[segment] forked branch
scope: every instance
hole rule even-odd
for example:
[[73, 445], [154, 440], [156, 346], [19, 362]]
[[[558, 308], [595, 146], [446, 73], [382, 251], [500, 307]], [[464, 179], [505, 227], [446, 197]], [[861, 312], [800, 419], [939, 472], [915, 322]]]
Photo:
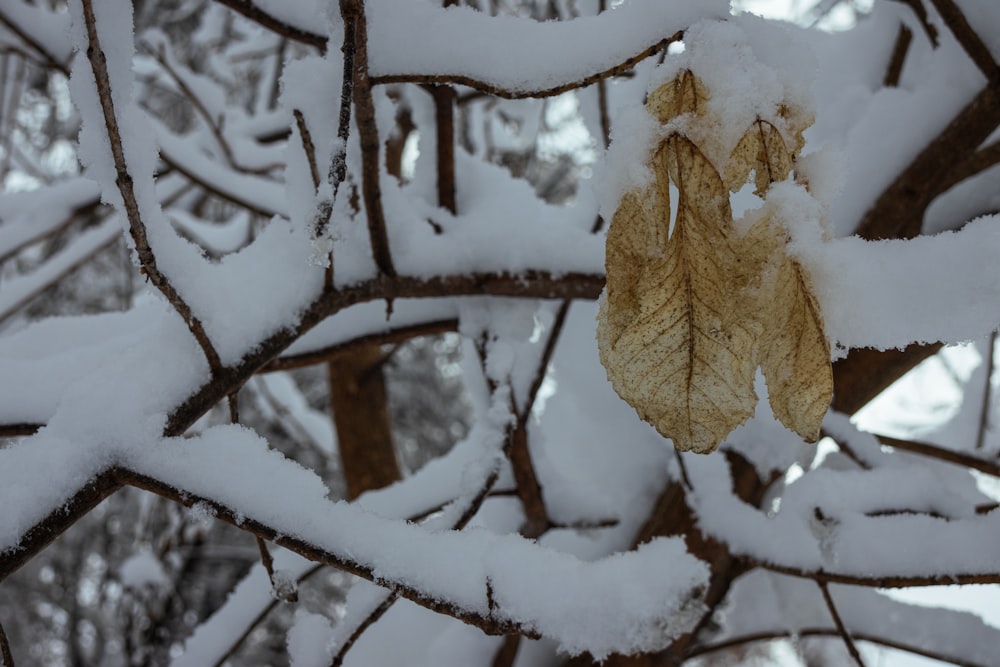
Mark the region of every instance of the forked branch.
[[105, 55], [100, 44], [96, 18], [91, 0], [81, 0], [88, 42], [87, 56], [94, 74], [98, 96], [103, 114], [117, 177], [116, 182], [123, 201], [130, 232], [140, 263], [147, 278], [165, 297], [183, 319], [203, 351], [213, 375], [222, 367], [222, 363], [201, 322], [193, 313], [190, 307], [165, 275], [158, 269], [156, 257], [149, 243], [128, 165], [125, 158], [121, 134], [113, 101]]

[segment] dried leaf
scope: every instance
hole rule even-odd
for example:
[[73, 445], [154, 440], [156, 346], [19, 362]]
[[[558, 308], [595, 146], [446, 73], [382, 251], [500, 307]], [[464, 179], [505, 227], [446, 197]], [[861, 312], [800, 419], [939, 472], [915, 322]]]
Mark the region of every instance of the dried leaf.
[[742, 137], [733, 151], [726, 166], [724, 178], [728, 189], [733, 192], [738, 191], [746, 181], [751, 171], [755, 172], [755, 194], [762, 197], [772, 183], [785, 180], [791, 172], [792, 166], [791, 156], [780, 132], [769, 121], [758, 119]]
[[[650, 232], [635, 228], [636, 222], [666, 229], [669, 217], [650, 221], [635, 198], [624, 199], [612, 221], [608, 239], [609, 270], [606, 296], [599, 315], [598, 338], [602, 361], [617, 392], [663, 435], [672, 439], [678, 449], [710, 453], [727, 434], [753, 414], [756, 403], [753, 381], [756, 367], [753, 322], [738, 321], [726, 285], [738, 262], [727, 191], [713, 166], [690, 140], [673, 134], [653, 158], [657, 195], [662, 197], [672, 173], [679, 196], [676, 225], [663, 257], [643, 257], [635, 251]], [[632, 265], [612, 266], [618, 257], [632, 257]]]
[[648, 112], [661, 123], [665, 123], [674, 118], [685, 113], [692, 113], [697, 114], [704, 106], [709, 97], [708, 91], [697, 77], [689, 70], [684, 70], [674, 79], [653, 91], [648, 97], [646, 105]]
[[[781, 422], [807, 440], [815, 440], [832, 395], [832, 373], [821, 313], [802, 267], [787, 254], [785, 228], [776, 220], [762, 219], [742, 238], [733, 229], [729, 198], [754, 171], [757, 194], [765, 197], [772, 183], [788, 179], [808, 120], [782, 104], [775, 120], [790, 133], [791, 149], [774, 122], [759, 118], [742, 137], [720, 173], [695, 143], [676, 131], [657, 147], [650, 164], [655, 177], [652, 186], [625, 194], [608, 230], [606, 263], [607, 287], [599, 309], [597, 339], [602, 362], [615, 391], [679, 449], [708, 453], [755, 411], [754, 375], [759, 364], [767, 381], [773, 413]], [[685, 71], [649, 95], [647, 110], [663, 124], [684, 113], [711, 128], [707, 104], [709, 92], [692, 72]], [[668, 239], [671, 182], [678, 192], [676, 227]]]
[[755, 244], [758, 249], [773, 248], [763, 271], [769, 281], [768, 285], [762, 287], [758, 296], [761, 337], [759, 347], [759, 363], [768, 385], [769, 401], [775, 417], [783, 424], [809, 442], [818, 440], [822, 422], [832, 398], [833, 384], [829, 345], [825, 335], [821, 311], [812, 293], [803, 269], [785, 250], [782, 230], [773, 222], [765, 219], [757, 223], [746, 237], [746, 244]]

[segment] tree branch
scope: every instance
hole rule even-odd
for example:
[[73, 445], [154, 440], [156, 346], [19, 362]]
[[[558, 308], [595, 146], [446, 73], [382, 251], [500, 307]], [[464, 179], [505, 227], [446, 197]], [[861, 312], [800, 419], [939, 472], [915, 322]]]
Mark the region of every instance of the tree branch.
[[874, 435], [882, 444], [904, 451], [970, 468], [1000, 478], [1000, 466], [992, 462], [956, 451], [921, 442], [911, 441], [880, 435]]
[[883, 86], [888, 87], [895, 87], [899, 85], [902, 71], [909, 48], [912, 41], [913, 33], [906, 25], [901, 23], [899, 28], [890, 59], [883, 81]]
[[167, 299], [182, 318], [201, 347], [211, 370], [214, 374], [222, 365], [218, 354], [208, 337], [201, 322], [192, 312], [189, 306], [158, 267], [155, 255], [150, 247], [134, 190], [133, 181], [126, 162], [117, 118], [113, 102], [105, 55], [100, 45], [96, 20], [91, 0], [81, 0], [89, 45], [87, 53], [95, 79], [98, 96], [103, 113], [108, 137], [117, 176], [116, 183], [121, 195], [137, 255], [148, 279]]
[[930, 0], [949, 29], [970, 58], [982, 72], [988, 81], [992, 83], [1000, 79], [1000, 68], [988, 48], [968, 22], [964, 14], [953, 0]]
[[[742, 635], [712, 644], [695, 646], [687, 653], [686, 658], [694, 658], [739, 647], [751, 643], [784, 638], [801, 637], [835, 637], [839, 634], [836, 628], [802, 628], [794, 631], [778, 630]], [[862, 631], [852, 633], [855, 639], [872, 643], [936, 660], [959, 667], [989, 667], [984, 663], [972, 662], [953, 655], [929, 651], [916, 646], [892, 640]]]
[[375, 85], [394, 83], [416, 83], [430, 85], [459, 85], [472, 88], [486, 94], [505, 99], [515, 99], [536, 98], [556, 96], [573, 90], [586, 87], [603, 80], [623, 74], [643, 60], [665, 50], [672, 43], [679, 41], [683, 38], [683, 31], [678, 31], [669, 37], [659, 41], [635, 55], [616, 65], [578, 80], [543, 89], [509, 90], [469, 76], [454, 74], [437, 75], [417, 74], [392, 74], [372, 77], [371, 81]]
[[858, 667], [865, 667], [865, 664], [859, 652], [845, 626], [837, 609], [826, 582], [818, 581], [817, 584], [821, 591], [828, 610], [834, 622], [838, 632], [844, 643], [850, 655], [851, 655]]
[[216, 2], [240, 14], [250, 20], [257, 23], [271, 32], [275, 33], [307, 45], [317, 48], [321, 54], [325, 54], [328, 40], [326, 36], [302, 30], [278, 19], [258, 7], [250, 0], [213, 0]]
[[13, 21], [0, 9], [0, 23], [14, 34], [31, 49], [37, 53], [41, 58], [45, 66], [58, 70], [68, 78], [70, 73], [68, 65], [59, 61], [40, 43]]
[[112, 470], [120, 483], [148, 491], [188, 507], [199, 506], [207, 507], [216, 518], [296, 553], [311, 561], [328, 565], [372, 582], [433, 611], [447, 615], [479, 628], [488, 634], [498, 635], [520, 633], [533, 638], [539, 638], [537, 631], [513, 621], [496, 618], [478, 611], [464, 608], [429, 596], [409, 585], [381, 578], [370, 565], [326, 551], [299, 538], [285, 535], [280, 529], [248, 518], [228, 507], [213, 500], [181, 491], [161, 481], [124, 468], [116, 468]]
[[935, 138], [925, 147], [884, 191], [864, 216], [856, 230], [857, 234], [869, 240], [896, 238], [911, 238], [919, 234], [924, 213], [931, 202], [943, 192], [949, 180], [948, 170], [940, 168], [942, 164], [958, 164], [972, 155], [1000, 122], [1000, 86], [987, 86], [968, 103]]
[[844, 584], [880, 588], [906, 588], [949, 585], [996, 584], [1000, 583], [1000, 573], [969, 573], [940, 575], [908, 576], [889, 575], [881, 577], [856, 575], [832, 572], [824, 570], [814, 571], [772, 563], [755, 561], [749, 558], [749, 562], [758, 567], [783, 574], [812, 580], [822, 583]]
[[458, 319], [447, 319], [393, 328], [383, 333], [375, 333], [357, 337], [350, 340], [300, 354], [279, 357], [268, 363], [258, 371], [262, 373], [295, 369], [326, 362], [341, 351], [359, 348], [372, 344], [380, 345], [404, 342], [415, 337], [434, 335], [457, 331]]
[[3, 627], [2, 623], [0, 623], [0, 667], [15, 667], [13, 656], [9, 644], [8, 639]]
[[[345, 34], [353, 34], [353, 99], [360, 142], [362, 165], [362, 194], [364, 201], [373, 256], [376, 265], [381, 274], [391, 277], [396, 275], [390, 252], [381, 197], [379, 160], [381, 147], [379, 142], [368, 68], [367, 43], [367, 23], [363, 0], [340, 0], [340, 7], [345, 26]], [[348, 61], [348, 54], [345, 49], [345, 65]]]

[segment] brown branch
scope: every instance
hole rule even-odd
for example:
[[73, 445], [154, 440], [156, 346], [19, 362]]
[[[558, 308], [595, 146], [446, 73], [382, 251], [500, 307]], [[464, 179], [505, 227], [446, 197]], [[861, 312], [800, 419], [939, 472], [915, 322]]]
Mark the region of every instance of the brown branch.
[[989, 50], [969, 23], [962, 11], [953, 0], [930, 0], [947, 26], [969, 57], [982, 72], [988, 81], [995, 82], [1000, 78], [1000, 68]]
[[891, 575], [880, 577], [837, 573], [824, 570], [816, 571], [804, 570], [800, 568], [765, 562], [759, 562], [752, 559], [747, 559], [750, 564], [770, 571], [824, 583], [844, 584], [878, 588], [906, 588], [951, 585], [986, 584], [1000, 584], [1000, 573], [968, 573], [939, 575], [909, 576]]
[[367, 491], [387, 486], [399, 480], [401, 475], [393, 444], [393, 436], [389, 414], [387, 390], [382, 369], [383, 357], [380, 344], [372, 343], [364, 346], [356, 346], [334, 355], [327, 364], [330, 408], [337, 436], [337, 447], [349, 501]]
[[974, 469], [992, 476], [1000, 477], [1000, 465], [983, 459], [956, 451], [921, 442], [911, 441], [880, 435], [875, 435], [880, 443], [900, 450]]
[[489, 95], [506, 99], [518, 99], [548, 97], [555, 96], [577, 89], [587, 87], [599, 81], [623, 74], [645, 59], [650, 57], [667, 48], [671, 43], [679, 41], [683, 38], [683, 31], [679, 31], [669, 37], [661, 40], [622, 62], [607, 69], [585, 77], [579, 80], [543, 89], [509, 90], [472, 77], [456, 74], [431, 75], [427, 74], [391, 74], [372, 77], [372, 84], [377, 85], [392, 83], [415, 83], [431, 85], [458, 85], [470, 87]]
[[938, 43], [938, 32], [936, 27], [930, 23], [926, 9], [923, 5], [922, 0], [895, 0], [910, 7], [924, 31], [933, 47], [937, 49]]
[[426, 86], [433, 99], [435, 109], [437, 181], [438, 205], [454, 214], [458, 211], [456, 207], [455, 182], [454, 107], [456, 98], [454, 89], [450, 86], [444, 85]]
[[46, 66], [56, 69], [69, 78], [70, 73], [68, 64], [59, 62], [52, 54], [47, 51], [43, 45], [22, 29], [19, 25], [14, 22], [0, 9], [0, 23], [17, 36], [23, 42], [39, 55]]
[[183, 491], [161, 481], [124, 468], [115, 468], [113, 473], [121, 483], [151, 492], [187, 507], [199, 506], [208, 508], [216, 518], [296, 553], [309, 560], [327, 565], [370, 581], [433, 611], [447, 615], [479, 628], [488, 634], [500, 635], [514, 633], [521, 633], [534, 638], [540, 637], [537, 631], [509, 620], [502, 620], [479, 611], [460, 607], [425, 594], [411, 586], [379, 577], [370, 565], [326, 551], [299, 538], [286, 535], [279, 529], [250, 518], [216, 501]]
[[160, 159], [171, 169], [176, 171], [208, 193], [233, 204], [263, 218], [267, 219], [282, 213], [279, 211], [262, 208], [246, 199], [234, 190], [224, 190], [206, 181], [183, 164], [173, 159], [165, 152], [160, 152]]
[[219, 121], [213, 117], [198, 95], [189, 87], [184, 79], [169, 62], [164, 46], [160, 44], [157, 48], [152, 49], [156, 61], [167, 74], [204, 122], [208, 127], [212, 135], [222, 152], [228, 166], [235, 171], [242, 173], [258, 175], [264, 174], [281, 165], [277, 163], [258, 168], [248, 168], [238, 164], [230, 144], [222, 131]]
[[850, 634], [847, 630], [843, 622], [832, 597], [827, 583], [819, 580], [817, 584], [821, 591], [828, 610], [834, 622], [838, 632], [848, 651], [854, 660], [858, 667], [865, 667], [865, 664]]
[[[109, 247], [120, 239], [120, 235], [117, 232], [106, 241], [95, 247], [89, 252], [83, 254], [74, 261], [66, 266], [60, 271], [52, 275], [48, 279], [26, 293], [19, 299], [4, 309], [0, 309], [0, 323], [4, 322], [50, 288], [57, 284], [89, 262], [97, 255]], [[45, 268], [43, 264], [38, 270]]]
[[222, 365], [218, 354], [208, 337], [201, 322], [164, 274], [160, 272], [155, 255], [149, 245], [134, 189], [133, 181], [126, 162], [116, 114], [112, 98], [110, 82], [106, 64], [106, 58], [99, 41], [96, 19], [91, 0], [82, 0], [83, 11], [88, 41], [87, 56], [94, 74], [98, 96], [103, 113], [113, 159], [117, 176], [116, 183], [122, 198], [136, 252], [147, 277], [167, 299], [182, 318], [202, 349], [213, 375]]
[[552, 526], [549, 518], [542, 494], [542, 490], [535, 471], [528, 446], [527, 427], [527, 419], [523, 420], [519, 417], [511, 427], [508, 438], [507, 455], [510, 462], [518, 496], [524, 512], [525, 520], [519, 531], [523, 536], [532, 539], [538, 538]]
[[204, 413], [235, 387], [241, 386], [247, 379], [318, 322], [351, 305], [366, 302], [401, 298], [473, 295], [543, 298], [596, 299], [604, 285], [604, 275], [571, 273], [558, 276], [544, 272], [528, 271], [520, 274], [473, 274], [437, 277], [428, 279], [401, 276], [391, 279], [383, 276], [332, 292], [326, 292], [303, 312], [298, 325], [281, 330], [262, 342], [236, 365], [222, 369], [218, 376], [196, 391], [172, 413], [168, 421], [165, 436], [179, 435]]
[[890, 350], [882, 351], [866, 348], [858, 348], [851, 350], [847, 357], [833, 363], [834, 388], [833, 409], [846, 414], [854, 414], [914, 367], [940, 350], [942, 346], [939, 342], [932, 344], [912, 344], [901, 350]]
[[318, 191], [320, 183], [315, 147], [311, 134], [306, 125], [304, 117], [302, 113], [299, 109], [294, 109], [293, 114], [310, 170], [310, 173], [314, 188], [314, 191]]
[[272, 32], [301, 43], [317, 48], [321, 54], [325, 54], [328, 40], [325, 36], [300, 29], [276, 18], [258, 7], [249, 0], [213, 0], [216, 2], [238, 13]]
[[987, 86], [970, 101], [951, 121], [910, 163], [882, 193], [866, 213], [855, 232], [866, 239], [911, 238], [919, 234], [924, 213], [931, 202], [943, 192], [949, 181], [948, 170], [940, 167], [944, 164], [958, 164], [970, 157], [1000, 123], [1000, 86]]
[[517, 656], [521, 641], [520, 635], [509, 635], [503, 639], [501, 644], [491, 663], [491, 667], [512, 667]]
[[0, 667], [15, 667], [13, 656], [9, 644], [8, 639], [2, 624], [0, 622]]
[[17, 542], [17, 548], [0, 553], [0, 583], [30, 560], [80, 518], [87, 514], [122, 486], [114, 469], [109, 469], [102, 472], [68, 498], [64, 504], [27, 530]]
[[971, 154], [964, 160], [955, 166], [943, 171], [947, 172], [946, 177], [941, 185], [944, 192], [960, 182], [973, 176], [1000, 163], [1000, 141], [995, 141]]
[[985, 365], [985, 377], [983, 393], [976, 438], [975, 449], [980, 450], [984, 447], [986, 433], [990, 425], [990, 410], [992, 406], [992, 378], [994, 371], [994, 362], [997, 340], [997, 332], [993, 331], [989, 337], [987, 347]]
[[912, 41], [913, 33], [906, 25], [901, 23], [899, 28], [890, 59], [883, 81], [883, 86], [888, 87], [898, 87], [900, 80], [902, 71], [908, 51]]
[[[695, 646], [685, 655], [688, 659], [739, 647], [749, 643], [796, 637], [835, 637], [839, 632], [834, 628], [802, 628], [791, 631], [783, 629], [742, 635], [715, 643]], [[918, 655], [959, 667], [989, 667], [984, 663], [967, 661], [957, 656], [929, 651], [920, 647], [892, 640], [864, 631], [857, 631], [852, 633], [855, 639]]]
[[[64, 231], [82, 218], [90, 218], [101, 205], [99, 196], [76, 207], [63, 221], [39, 234], [35, 234], [12, 247], [0, 249], [0, 265], [5, 262], [22, 250], [33, 244]], [[105, 217], [99, 217], [97, 221], [102, 221]]]
[[340, 667], [346, 657], [346, 655], [363, 634], [389, 610], [394, 604], [398, 600], [399, 596], [396, 592], [391, 592], [383, 599], [381, 603], [358, 624], [331, 660], [330, 667]]
[[[531, 271], [520, 274], [476, 274], [422, 279], [407, 277], [388, 279], [384, 276], [333, 292], [326, 292], [303, 313], [298, 324], [279, 331], [261, 342], [239, 362], [230, 367], [224, 367], [171, 412], [164, 430], [164, 437], [178, 437], [207, 411], [246, 382], [252, 375], [307, 331], [327, 317], [351, 305], [390, 298], [478, 295], [505, 296], [509, 297], [595, 299], [603, 287], [604, 276], [593, 274], [554, 274]], [[18, 542], [20, 548], [0, 554], [0, 581], [18, 569], [74, 523], [122, 486], [114, 468], [96, 475], [90, 482], [70, 496], [62, 506], [28, 529]]]
[[[391, 591], [380, 604], [362, 620], [333, 657], [330, 667], [340, 667], [348, 652], [369, 627], [379, 620], [392, 606], [398, 598], [399, 594]], [[499, 476], [499, 470], [494, 468], [486, 478], [478, 491], [458, 518], [452, 525], [452, 530], [463, 530], [480, 509], [493, 488]]]
[[[358, 129], [362, 163], [362, 194], [364, 201], [373, 258], [380, 273], [390, 277], [395, 276], [396, 272], [392, 261], [381, 198], [380, 177], [380, 146], [368, 68], [367, 41], [367, 24], [363, 0], [340, 0], [340, 8], [345, 26], [345, 33], [353, 33], [353, 99], [356, 123]], [[345, 50], [345, 64], [348, 55]]]
[[415, 337], [434, 335], [457, 331], [458, 319], [440, 320], [394, 328], [384, 332], [369, 334], [312, 351], [300, 354], [279, 357], [268, 363], [258, 371], [262, 373], [295, 369], [326, 362], [341, 351], [360, 348], [372, 344], [390, 344], [404, 342]]
[[28, 423], [13, 423], [0, 425], [0, 437], [9, 438], [33, 435], [35, 433], [44, 426], [44, 424]]

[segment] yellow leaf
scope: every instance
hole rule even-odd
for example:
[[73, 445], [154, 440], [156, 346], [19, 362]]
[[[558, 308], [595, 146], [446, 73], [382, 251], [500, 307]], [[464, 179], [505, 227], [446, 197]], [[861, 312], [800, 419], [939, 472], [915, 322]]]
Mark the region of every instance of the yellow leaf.
[[707, 90], [699, 79], [689, 70], [684, 70], [674, 79], [659, 87], [648, 96], [646, 106], [649, 113], [661, 123], [665, 123], [678, 116], [685, 113], [697, 113], [704, 108], [709, 96]]
[[768, 283], [761, 286], [756, 299], [761, 330], [759, 349], [759, 362], [768, 386], [769, 401], [775, 417], [783, 424], [809, 442], [815, 442], [819, 437], [822, 421], [832, 398], [833, 384], [829, 345], [825, 335], [822, 315], [802, 267], [786, 253], [783, 231], [772, 221], [765, 219], [755, 224], [744, 241], [757, 247], [757, 253], [771, 251], [761, 272]]
[[[757, 401], [753, 379], [759, 365], [767, 381], [772, 411], [783, 424], [807, 440], [815, 441], [832, 395], [832, 373], [822, 317], [803, 268], [786, 252], [786, 231], [780, 221], [764, 217], [741, 238], [734, 230], [729, 198], [754, 171], [757, 195], [766, 197], [772, 183], [787, 179], [811, 118], [781, 103], [773, 120], [758, 118], [745, 133], [719, 171], [693, 141], [683, 135], [684, 127], [712, 128], [721, 122], [708, 107], [709, 92], [690, 70], [649, 94], [646, 110], [664, 125], [681, 114], [690, 114], [689, 125], [679, 126], [657, 146], [650, 163], [655, 179], [649, 187], [624, 194], [608, 231], [606, 257], [607, 285], [599, 307], [597, 336], [600, 356], [615, 391], [679, 449], [711, 453], [731, 431], [753, 414]], [[677, 192], [675, 229], [669, 234], [671, 183]]]
[[762, 197], [772, 183], [785, 180], [791, 171], [792, 165], [791, 157], [781, 133], [769, 121], [757, 119], [742, 137], [733, 151], [725, 170], [724, 179], [729, 190], [736, 193], [746, 181], [750, 172], [755, 171], [755, 194]]
[[[672, 439], [678, 449], [706, 453], [714, 450], [725, 436], [752, 415], [756, 404], [753, 382], [756, 367], [754, 321], [741, 321], [739, 309], [733, 309], [727, 284], [739, 264], [727, 190], [711, 163], [690, 140], [676, 134], [667, 139], [654, 156], [655, 196], [665, 199], [671, 174], [678, 191], [677, 220], [662, 257], [635, 251], [652, 236], [646, 224], [658, 229], [652, 237], [663, 238], [670, 218], [650, 218], [637, 198], [625, 198], [612, 220], [608, 238], [608, 278], [606, 298], [602, 301], [598, 322], [598, 340], [601, 357], [615, 390], [663, 435]], [[614, 266], [621, 257], [630, 257], [631, 264]], [[658, 204], [668, 210], [668, 201]]]

